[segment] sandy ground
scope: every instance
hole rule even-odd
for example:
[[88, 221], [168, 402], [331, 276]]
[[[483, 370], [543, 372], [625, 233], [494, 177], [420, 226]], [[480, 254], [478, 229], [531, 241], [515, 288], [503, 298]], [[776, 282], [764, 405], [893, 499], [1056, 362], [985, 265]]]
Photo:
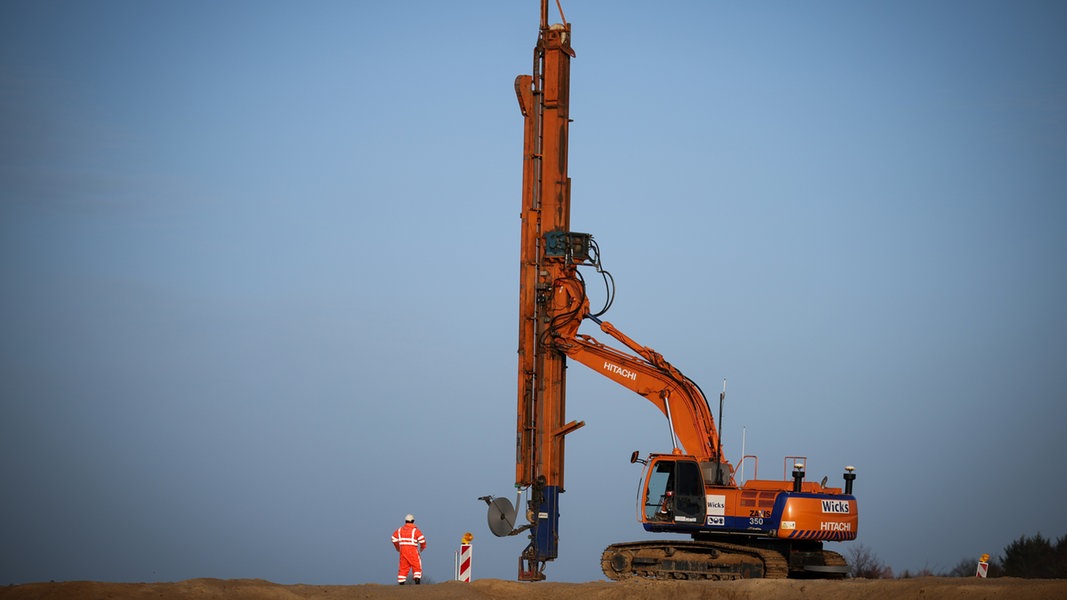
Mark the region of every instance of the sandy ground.
[[448, 582], [435, 584], [396, 586], [372, 584], [345, 586], [281, 585], [262, 580], [234, 580], [198, 579], [169, 583], [120, 583], [86, 582], [33, 583], [0, 588], [0, 600], [81, 600], [85, 599], [146, 600], [226, 599], [231, 600], [336, 600], [410, 598], [437, 600], [481, 599], [504, 600], [592, 599], [603, 600], [684, 600], [693, 599], [756, 600], [816, 599], [827, 600], [877, 600], [881, 599], [964, 600], [997, 599], [1012, 600], [1067, 599], [1067, 580], [977, 579], [927, 577], [898, 580], [803, 581], [799, 580], [748, 580], [728, 582], [698, 582], [650, 581], [570, 583], [524, 583], [494, 579], [477, 580], [471, 583]]

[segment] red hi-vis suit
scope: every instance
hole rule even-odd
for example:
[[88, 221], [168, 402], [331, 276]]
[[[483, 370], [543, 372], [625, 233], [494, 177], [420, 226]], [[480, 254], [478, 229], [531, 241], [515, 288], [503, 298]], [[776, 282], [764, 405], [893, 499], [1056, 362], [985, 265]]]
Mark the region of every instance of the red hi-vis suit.
[[392, 536], [392, 543], [399, 553], [399, 565], [397, 577], [398, 584], [406, 581], [409, 570], [413, 572], [413, 578], [418, 582], [422, 576], [422, 568], [420, 551], [426, 549], [426, 541], [422, 532], [417, 528], [413, 522], [406, 522], [403, 526], [397, 529]]

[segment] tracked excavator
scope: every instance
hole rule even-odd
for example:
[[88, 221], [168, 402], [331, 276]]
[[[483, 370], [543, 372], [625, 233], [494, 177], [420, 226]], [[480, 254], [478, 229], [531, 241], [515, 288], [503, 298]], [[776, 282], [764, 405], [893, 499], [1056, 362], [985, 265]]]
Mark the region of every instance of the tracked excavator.
[[[647, 532], [683, 534], [681, 538], [615, 543], [604, 549], [600, 563], [607, 578], [710, 579], [809, 577], [843, 577], [849, 568], [841, 554], [823, 548], [823, 542], [852, 540], [857, 536], [858, 510], [853, 492], [854, 468], [845, 467], [843, 488], [806, 480], [804, 458], [787, 456], [782, 480], [758, 478], [758, 459], [754, 459], [756, 476], [739, 484], [734, 466], [726, 459], [710, 404], [700, 387], [652, 349], [636, 342], [601, 317], [615, 299], [613, 277], [603, 268], [598, 245], [590, 234], [570, 230], [570, 180], [567, 169], [570, 61], [575, 55], [571, 45], [571, 29], [557, 0], [561, 23], [548, 24], [549, 0], [542, 0], [540, 29], [534, 53], [533, 74], [517, 76], [515, 89], [524, 124], [521, 230], [515, 504], [506, 497], [486, 496], [489, 529], [497, 536], [526, 534], [530, 541], [519, 557], [518, 580], [543, 581], [547, 563], [558, 557], [559, 501], [564, 489], [564, 438], [585, 424], [565, 419], [567, 359], [582, 364], [648, 400], [668, 420], [672, 446], [665, 452], [630, 456], [630, 461], [645, 468], [636, 516]], [[603, 308], [593, 314], [581, 269], [592, 270], [603, 279], [607, 291]], [[621, 347], [609, 346], [578, 330], [587, 320]], [[517, 523], [524, 493], [526, 524]]]

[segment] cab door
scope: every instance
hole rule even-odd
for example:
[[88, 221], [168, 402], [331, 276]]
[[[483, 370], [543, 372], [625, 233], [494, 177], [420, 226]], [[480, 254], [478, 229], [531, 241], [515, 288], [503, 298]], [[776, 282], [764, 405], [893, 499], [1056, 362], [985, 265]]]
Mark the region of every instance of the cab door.
[[703, 478], [697, 460], [667, 456], [663, 457], [653, 457], [649, 464], [643, 494], [642, 521], [647, 524], [704, 524], [706, 503]]

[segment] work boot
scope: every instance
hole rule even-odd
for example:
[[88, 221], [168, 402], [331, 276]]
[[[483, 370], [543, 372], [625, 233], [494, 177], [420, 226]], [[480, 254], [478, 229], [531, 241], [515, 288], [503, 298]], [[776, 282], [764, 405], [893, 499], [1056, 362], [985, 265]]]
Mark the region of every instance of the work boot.
[[405, 583], [404, 581], [400, 581], [399, 580], [398, 585], [404, 585]]
[[417, 586], [418, 585], [421, 583], [421, 579], [419, 578], [414, 578], [414, 582]]

